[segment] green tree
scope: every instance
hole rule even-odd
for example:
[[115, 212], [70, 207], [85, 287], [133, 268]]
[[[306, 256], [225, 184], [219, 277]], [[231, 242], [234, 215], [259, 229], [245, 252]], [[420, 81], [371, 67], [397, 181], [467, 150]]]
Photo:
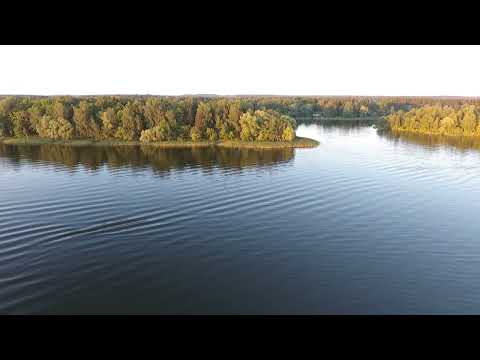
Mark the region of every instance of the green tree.
[[55, 101], [53, 105], [52, 114], [54, 117], [61, 118], [69, 120], [71, 120], [73, 116], [73, 109], [71, 105], [69, 104], [65, 104], [59, 101]]
[[240, 123], [241, 129], [240, 136], [241, 140], [246, 141], [254, 141], [256, 140], [260, 130], [260, 119], [256, 115], [257, 112], [253, 113], [254, 112], [248, 112], [243, 114], [240, 118]]
[[167, 120], [162, 120], [158, 125], [152, 128], [141, 131], [140, 141], [147, 142], [157, 142], [161, 141], [176, 140], [177, 136], [175, 129], [171, 127], [171, 126]]
[[0, 101], [0, 136], [13, 136], [13, 125], [11, 121], [10, 114], [15, 110], [17, 103], [17, 99], [14, 97], [6, 97]]
[[216, 131], [212, 128], [207, 128], [206, 131], [206, 135], [207, 139], [211, 141], [215, 141], [219, 139], [218, 138]]
[[36, 130], [32, 125], [30, 121], [30, 112], [23, 110], [19, 110], [21, 111], [16, 111], [11, 113], [10, 117], [13, 125], [13, 132], [16, 137], [28, 137], [36, 134]]
[[475, 132], [477, 125], [477, 115], [474, 106], [468, 106], [463, 109], [463, 116], [461, 122], [461, 126], [463, 130], [463, 132], [467, 135], [473, 135]]
[[143, 108], [143, 113], [147, 127], [154, 127], [160, 124], [161, 121], [165, 120], [165, 112], [162, 107], [162, 103], [159, 99], [153, 98], [148, 98]]
[[192, 141], [197, 142], [195, 141], [200, 141], [202, 137], [200, 132], [196, 127], [192, 127], [190, 131], [190, 136]]
[[200, 102], [197, 109], [195, 117], [195, 128], [202, 134], [205, 132], [206, 128], [213, 126], [213, 118], [210, 104], [209, 104], [205, 102]]
[[73, 120], [75, 127], [76, 132], [79, 137], [92, 138], [96, 139], [101, 137], [99, 124], [97, 122], [95, 109], [93, 105], [87, 101], [83, 100], [74, 109]]
[[114, 109], [110, 107], [103, 111], [100, 116], [102, 124], [103, 136], [103, 137], [109, 139], [107, 138], [112, 138], [114, 137], [119, 125], [119, 120], [117, 115]]
[[285, 128], [282, 135], [282, 140], [287, 141], [291, 141], [295, 140], [295, 130], [290, 126], [289, 126]]
[[74, 128], [71, 123], [67, 120], [63, 118], [53, 118], [47, 115], [45, 115], [40, 121], [38, 127], [38, 132], [41, 137], [59, 140], [68, 140], [73, 138], [74, 132]]
[[140, 136], [141, 132], [144, 128], [142, 114], [140, 107], [138, 102], [129, 102], [119, 111], [120, 125], [115, 134], [116, 138], [127, 141], [138, 140]]

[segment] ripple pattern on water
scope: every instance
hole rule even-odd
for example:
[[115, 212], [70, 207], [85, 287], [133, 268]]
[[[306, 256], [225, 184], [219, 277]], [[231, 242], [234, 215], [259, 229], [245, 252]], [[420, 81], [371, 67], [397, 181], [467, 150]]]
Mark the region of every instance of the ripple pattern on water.
[[345, 128], [301, 125], [297, 135], [314, 137], [322, 143], [318, 148], [280, 151], [249, 151], [203, 149], [175, 151], [134, 147], [124, 149], [0, 146], [0, 313], [471, 313], [480, 312], [480, 248], [477, 215], [480, 211], [480, 151], [385, 136], [368, 127]]

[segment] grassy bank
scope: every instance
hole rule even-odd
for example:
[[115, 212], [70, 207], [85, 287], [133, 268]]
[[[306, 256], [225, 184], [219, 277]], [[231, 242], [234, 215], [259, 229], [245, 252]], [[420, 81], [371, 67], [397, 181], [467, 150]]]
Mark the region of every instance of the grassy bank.
[[195, 142], [191, 141], [167, 141], [151, 143], [146, 143], [138, 141], [103, 140], [98, 141], [85, 139], [59, 140], [46, 139], [35, 137], [23, 138], [0, 138], [1, 143], [13, 145], [31, 145], [52, 144], [74, 146], [121, 146], [144, 145], [165, 148], [200, 147], [217, 146], [237, 148], [307, 148], [319, 146], [319, 142], [313, 139], [298, 137], [293, 141], [289, 142], [285, 141], [275, 142], [249, 142], [237, 140], [227, 141], [199, 141]]
[[205, 141], [200, 141], [196, 142], [190, 141], [168, 141], [153, 143], [145, 143], [138, 141], [105, 140], [98, 140], [98, 141], [86, 139], [56, 140], [34, 137], [30, 137], [28, 138], [0, 138], [1, 143], [13, 145], [34, 145], [49, 144], [75, 146], [132, 146], [145, 145], [170, 148], [179, 147], [202, 147], [215, 145], [215, 142]]
[[387, 130], [393, 133], [400, 133], [415, 134], [431, 136], [437, 136], [449, 138], [467, 138], [480, 139], [480, 134], [462, 133], [452, 133], [442, 132], [438, 131], [438, 132], [420, 130], [418, 129], [413, 130], [413, 129], [391, 128], [387, 128]]
[[295, 140], [291, 141], [265, 142], [249, 142], [237, 140], [222, 141], [216, 144], [219, 146], [225, 147], [240, 148], [310, 148], [318, 146], [319, 142], [315, 140], [308, 138], [301, 137], [297, 137]]

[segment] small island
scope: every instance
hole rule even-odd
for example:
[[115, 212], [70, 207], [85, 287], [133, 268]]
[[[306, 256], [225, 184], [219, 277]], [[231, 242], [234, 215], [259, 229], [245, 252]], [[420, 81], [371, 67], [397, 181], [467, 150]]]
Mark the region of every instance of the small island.
[[0, 141], [6, 144], [59, 144], [76, 146], [93, 145], [97, 146], [144, 145], [163, 147], [195, 147], [216, 146], [236, 148], [303, 148], [319, 146], [318, 142], [312, 139], [297, 137], [295, 131], [297, 125], [294, 117], [266, 108], [257, 109], [253, 103], [239, 99], [218, 99], [133, 97], [94, 96], [84, 98], [62, 97], [7, 97], [0, 100]]

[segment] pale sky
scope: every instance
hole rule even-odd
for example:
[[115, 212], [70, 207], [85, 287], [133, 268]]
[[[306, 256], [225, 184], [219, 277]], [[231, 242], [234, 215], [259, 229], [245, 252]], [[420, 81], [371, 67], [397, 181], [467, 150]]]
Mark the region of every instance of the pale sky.
[[109, 94], [145, 94], [162, 95], [207, 94], [229, 95], [242, 94], [303, 95], [373, 95], [426, 96], [480, 96], [480, 46], [241, 46], [198, 46], [0, 46], [0, 94], [64, 95]]

